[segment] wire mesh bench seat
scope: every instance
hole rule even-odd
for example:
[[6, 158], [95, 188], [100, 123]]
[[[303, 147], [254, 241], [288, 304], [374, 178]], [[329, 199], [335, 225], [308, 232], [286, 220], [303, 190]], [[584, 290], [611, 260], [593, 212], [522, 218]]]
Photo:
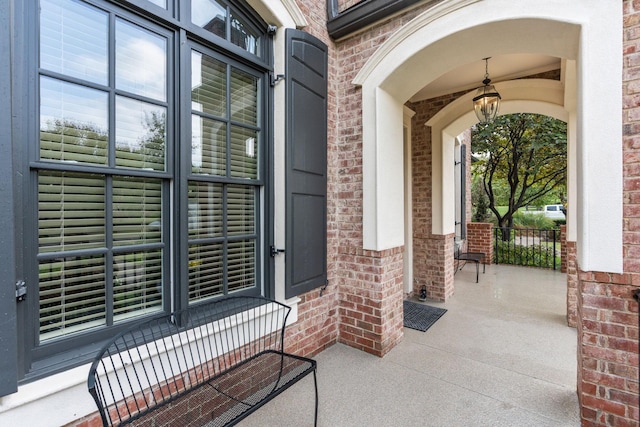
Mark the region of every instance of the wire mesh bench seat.
[[[467, 262], [474, 262], [476, 267], [476, 283], [480, 282], [479, 281], [479, 266], [481, 262], [483, 266], [483, 275], [486, 269], [485, 254], [481, 252], [463, 252], [456, 250], [454, 254], [454, 258], [457, 262], [455, 271], [461, 270]], [[461, 266], [460, 261], [464, 261]]]
[[314, 426], [317, 422], [318, 397], [315, 360], [284, 352], [284, 338], [287, 318], [291, 309], [286, 305], [260, 297], [230, 297], [179, 312], [157, 316], [137, 324], [112, 338], [96, 356], [90, 370], [88, 380], [89, 391], [95, 401], [104, 426], [136, 425], [143, 426], [230, 426], [236, 424], [307, 375], [313, 373], [315, 392]]

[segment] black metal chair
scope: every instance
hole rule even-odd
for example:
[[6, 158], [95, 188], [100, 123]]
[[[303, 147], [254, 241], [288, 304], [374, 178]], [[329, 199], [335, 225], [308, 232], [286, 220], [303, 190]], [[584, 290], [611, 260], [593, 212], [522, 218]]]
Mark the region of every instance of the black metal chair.
[[461, 270], [467, 262], [474, 262], [476, 266], [476, 283], [480, 282], [479, 281], [479, 266], [481, 262], [483, 266], [483, 274], [485, 273], [486, 269], [485, 254], [481, 252], [462, 252], [458, 246], [454, 253], [454, 258], [456, 261], [456, 268], [454, 274], [459, 270]]

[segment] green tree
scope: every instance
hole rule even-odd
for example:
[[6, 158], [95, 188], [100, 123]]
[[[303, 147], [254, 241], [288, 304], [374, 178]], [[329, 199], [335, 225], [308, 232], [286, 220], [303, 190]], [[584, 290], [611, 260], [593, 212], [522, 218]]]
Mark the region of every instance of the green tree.
[[[567, 161], [566, 123], [551, 117], [525, 113], [498, 116], [492, 123], [480, 123], [472, 129], [472, 149], [479, 161], [474, 169], [482, 178], [483, 187], [488, 199], [488, 207], [494, 214], [499, 225], [503, 230], [503, 237], [508, 237], [508, 230], [513, 227], [513, 215], [522, 207], [533, 204], [540, 199], [566, 186]], [[507, 206], [507, 211], [501, 214], [496, 206]]]
[[488, 199], [484, 189], [482, 181], [479, 176], [473, 176], [472, 179], [471, 200], [473, 209], [472, 216], [472, 220], [475, 222], [484, 222], [488, 219], [489, 215], [488, 208]]

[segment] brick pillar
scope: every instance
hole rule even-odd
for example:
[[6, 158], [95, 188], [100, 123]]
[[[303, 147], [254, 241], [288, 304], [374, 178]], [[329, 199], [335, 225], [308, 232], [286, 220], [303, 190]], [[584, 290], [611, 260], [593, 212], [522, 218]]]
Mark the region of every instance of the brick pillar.
[[372, 354], [382, 357], [403, 339], [403, 246], [381, 251], [372, 251], [354, 247], [340, 247], [340, 268], [343, 275], [340, 286], [339, 307], [339, 342]]
[[427, 286], [427, 298], [440, 301], [446, 301], [454, 292], [454, 238], [455, 234], [443, 235], [434, 235], [430, 234], [424, 237], [414, 235], [414, 280], [413, 293], [418, 295], [422, 286]]
[[560, 225], [561, 237], [561, 271], [566, 273], [567, 285], [567, 324], [571, 327], [576, 327], [577, 323], [577, 307], [578, 281], [576, 263], [576, 242], [566, 241], [566, 225]]
[[485, 260], [487, 264], [492, 264], [493, 260], [494, 247], [493, 236], [493, 224], [489, 223], [479, 223], [476, 222], [467, 224], [467, 252], [481, 252], [485, 254]]
[[632, 298], [632, 293], [637, 286], [632, 285], [631, 275], [599, 272], [579, 272], [578, 314], [577, 318], [578, 354], [578, 394], [581, 408], [582, 426], [640, 426], [638, 379], [638, 303]]
[[566, 225], [560, 225], [560, 234], [561, 256], [561, 272], [566, 273], [567, 269], [567, 258], [566, 235]]

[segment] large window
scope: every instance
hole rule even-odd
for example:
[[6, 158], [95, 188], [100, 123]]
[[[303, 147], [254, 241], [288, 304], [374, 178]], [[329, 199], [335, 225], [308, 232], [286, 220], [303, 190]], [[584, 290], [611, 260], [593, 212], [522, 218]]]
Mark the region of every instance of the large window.
[[255, 75], [218, 59], [211, 53], [202, 53], [194, 46], [190, 53], [191, 75], [191, 174], [188, 186], [190, 219], [189, 230], [189, 301], [196, 301], [213, 296], [254, 287], [257, 281], [259, 240], [257, 216], [260, 190], [260, 147], [261, 131], [259, 125], [258, 105], [260, 89], [260, 79]]
[[[37, 226], [32, 230], [38, 258], [33, 270], [37, 303], [30, 305], [34, 339], [26, 345], [36, 350], [34, 359], [46, 358], [108, 334], [131, 319], [237, 292], [260, 294], [268, 290], [264, 248], [267, 192], [265, 105], [268, 94], [264, 82], [270, 66], [261, 59], [267, 57], [263, 24], [245, 11], [223, 1], [192, 0], [179, 9], [172, 1], [150, 1], [150, 11], [164, 7], [168, 14], [151, 21], [106, 1], [41, 0], [39, 12], [38, 97], [36, 101], [38, 136], [32, 145], [31, 180], [37, 202]], [[169, 16], [172, 10], [184, 12], [184, 16]]]

